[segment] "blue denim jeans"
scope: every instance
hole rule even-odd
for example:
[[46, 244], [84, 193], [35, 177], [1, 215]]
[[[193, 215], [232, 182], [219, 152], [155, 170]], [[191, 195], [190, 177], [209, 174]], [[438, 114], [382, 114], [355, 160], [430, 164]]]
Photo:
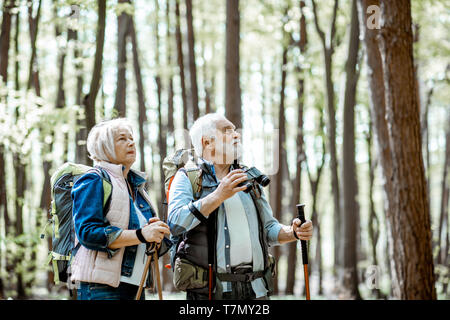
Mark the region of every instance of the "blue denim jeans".
[[[121, 282], [117, 288], [112, 287], [108, 285], [96, 283], [80, 282], [80, 285], [77, 291], [77, 299], [80, 300], [134, 300], [136, 296], [139, 287], [138, 286], [125, 283]], [[145, 291], [143, 290], [141, 295], [140, 300], [145, 300]]]

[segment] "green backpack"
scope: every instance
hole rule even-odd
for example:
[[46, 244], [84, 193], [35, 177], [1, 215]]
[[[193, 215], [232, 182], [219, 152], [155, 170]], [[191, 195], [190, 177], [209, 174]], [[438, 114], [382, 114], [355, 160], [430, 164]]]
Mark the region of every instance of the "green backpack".
[[52, 223], [52, 240], [46, 265], [51, 262], [53, 267], [54, 279], [55, 284], [62, 282], [66, 282], [70, 277], [70, 264], [71, 260], [80, 246], [79, 242], [75, 247], [75, 235], [73, 218], [72, 213], [73, 202], [71, 196], [72, 188], [77, 179], [88, 172], [96, 172], [102, 177], [104, 192], [103, 208], [104, 218], [108, 212], [111, 199], [112, 189], [112, 185], [109, 176], [105, 170], [99, 167], [91, 167], [81, 164], [66, 162], [55, 171], [51, 178], [51, 195], [52, 199], [51, 208], [51, 217], [44, 228], [44, 232], [40, 235], [42, 240], [45, 235], [45, 231], [48, 225]]
[[202, 185], [202, 171], [196, 163], [196, 160], [193, 154], [192, 149], [179, 149], [174, 152], [166, 157], [163, 161], [163, 169], [165, 185], [166, 201], [167, 205], [169, 202], [169, 193], [171, 185], [175, 175], [179, 169], [184, 169], [184, 170], [190, 181], [194, 192], [194, 199], [199, 199]]

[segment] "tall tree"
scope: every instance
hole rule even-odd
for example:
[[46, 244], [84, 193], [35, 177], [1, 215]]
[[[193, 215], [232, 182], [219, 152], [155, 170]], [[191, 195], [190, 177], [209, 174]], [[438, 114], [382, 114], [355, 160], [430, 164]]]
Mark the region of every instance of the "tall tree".
[[358, 190], [356, 169], [355, 134], [355, 120], [356, 90], [359, 73], [356, 68], [358, 63], [359, 41], [359, 28], [357, 6], [357, 0], [352, 0], [351, 9], [351, 18], [348, 53], [346, 67], [346, 82], [344, 100], [343, 119], [344, 123], [343, 130], [343, 169], [342, 173], [343, 179], [343, 200], [344, 205], [343, 216], [343, 235], [344, 242], [342, 246], [344, 254], [343, 267], [343, 272], [341, 279], [344, 288], [348, 290], [350, 295], [357, 299], [361, 298], [358, 288], [357, 257], [357, 237], [359, 226], [359, 207], [357, 199]]
[[[278, 221], [282, 221], [283, 201], [282, 203], [283, 187], [283, 180], [286, 178], [285, 173], [287, 167], [285, 167], [286, 154], [285, 143], [286, 139], [285, 102], [285, 93], [287, 72], [288, 40], [288, 36], [283, 24], [282, 52], [281, 75], [280, 99], [278, 117], [278, 128], [279, 132], [278, 137], [278, 154], [279, 164], [278, 171], [275, 178], [276, 194], [274, 212], [274, 216]], [[274, 256], [278, 266], [279, 259], [281, 255], [281, 251], [279, 246], [274, 248]], [[274, 282], [274, 294], [278, 294], [278, 274], [275, 275]], [[284, 21], [287, 21], [288, 7], [284, 11]]]
[[[377, 159], [373, 157], [373, 122], [372, 117], [373, 116], [369, 115], [369, 123], [367, 132], [365, 136], [367, 145], [368, 165], [369, 168], [368, 173], [368, 179], [369, 187], [368, 198], [369, 208], [368, 221], [367, 228], [371, 247], [372, 265], [378, 266], [377, 250], [376, 249], [380, 233], [379, 227], [380, 225], [379, 219], [376, 212], [375, 205], [374, 196], [375, 176], [375, 172], [377, 164]], [[377, 299], [381, 297], [380, 291], [378, 288], [374, 288], [373, 291]]]
[[[5, 1], [3, 2], [2, 15], [2, 20], [0, 38], [0, 80], [3, 84], [7, 84], [7, 73], [9, 58], [10, 37], [11, 31], [11, 25], [12, 15], [11, 11], [15, 5], [14, 0]], [[5, 235], [9, 234], [10, 221], [9, 218], [7, 201], [6, 186], [5, 156], [5, 149], [3, 143], [0, 142], [0, 219], [3, 213], [4, 228], [5, 230]], [[2, 275], [0, 275], [0, 299], [4, 297], [4, 292], [5, 286]], [[0, 271], [2, 271], [1, 265], [2, 261], [0, 261]], [[1, 249], [0, 252], [4, 252]]]
[[166, 38], [166, 46], [167, 64], [169, 68], [170, 72], [168, 72], [168, 88], [167, 97], [168, 109], [167, 130], [169, 135], [173, 135], [174, 131], [174, 94], [173, 81], [172, 50], [172, 29], [170, 17], [171, 8], [170, 5], [171, 1], [166, 1], [166, 23], [167, 27]]
[[[81, 108], [82, 104], [83, 73], [83, 66], [81, 57], [80, 42], [78, 38], [78, 30], [74, 29], [69, 29], [68, 31], [71, 39], [74, 43], [73, 55], [74, 67], [76, 75], [76, 80], [75, 101], [76, 105]], [[81, 109], [80, 110], [77, 115], [77, 119], [76, 121], [77, 125], [76, 132], [76, 144], [75, 159], [76, 163], [87, 164], [88, 157], [86, 147], [82, 142], [87, 140], [86, 117], [81, 118], [79, 114], [82, 114]], [[72, 10], [71, 14], [75, 14]]]
[[133, 63], [133, 67], [135, 76], [137, 91], [139, 116], [138, 115], [139, 131], [139, 140], [140, 162], [140, 169], [142, 172], [146, 172], [145, 159], [145, 152], [144, 150], [146, 138], [146, 130], [145, 130], [147, 122], [145, 97], [143, 81], [141, 73], [141, 69], [140, 65], [138, 45], [137, 37], [133, 17], [130, 26], [130, 34], [132, 46]]
[[[375, 20], [368, 21], [367, 11], [369, 7], [374, 6], [373, 8], [379, 8], [380, 4], [380, 0], [360, 0], [361, 28], [364, 32], [364, 43], [366, 55], [366, 61], [368, 69], [369, 91], [369, 101], [373, 123], [375, 131], [376, 143], [378, 151], [379, 159], [383, 173], [383, 186], [385, 200], [385, 217], [393, 215], [392, 205], [394, 201], [393, 182], [391, 179], [393, 167], [391, 152], [391, 148], [389, 141], [388, 125], [386, 119], [386, 108], [382, 61], [377, 39], [379, 34], [379, 30]], [[392, 274], [390, 264], [388, 261], [387, 266], [390, 274]]]
[[177, 57], [177, 60], [179, 71], [181, 91], [182, 104], [183, 108], [183, 128], [187, 131], [188, 125], [188, 108], [186, 88], [184, 68], [183, 44], [182, 39], [181, 27], [180, 16], [180, 7], [179, 0], [176, 0], [175, 3], [176, 25], [175, 33], [176, 37]]
[[[323, 294], [323, 284], [322, 249], [321, 223], [317, 206], [318, 202], [318, 192], [326, 157], [325, 135], [324, 130], [323, 110], [320, 106], [318, 109], [319, 115], [316, 137], [320, 139], [320, 143], [321, 149], [314, 152], [320, 152], [320, 162], [316, 166], [316, 173], [314, 177], [311, 171], [310, 166], [306, 159], [306, 167], [311, 191], [312, 201], [311, 212], [312, 210], [311, 220], [315, 228], [316, 246], [315, 258], [314, 265], [316, 266], [318, 273], [318, 291], [319, 295]], [[308, 269], [308, 273], [312, 271]], [[313, 145], [319, 144], [318, 142]]]
[[189, 62], [190, 84], [190, 97], [191, 109], [194, 121], [199, 117], [198, 96], [197, 73], [196, 69], [195, 48], [195, 42], [193, 22], [193, 13], [192, 0], [186, 0], [186, 12], [187, 30], [188, 50]]
[[336, 145], [336, 114], [335, 97], [333, 77], [332, 70], [333, 72], [332, 64], [334, 51], [337, 45], [336, 34], [336, 20], [339, 0], [335, 0], [333, 8], [329, 34], [327, 35], [321, 28], [317, 11], [316, 0], [311, 0], [313, 11], [315, 27], [322, 44], [325, 69], [325, 78], [327, 97], [328, 123], [328, 147], [330, 154], [331, 183], [333, 197], [334, 213], [334, 257], [335, 261], [334, 266], [334, 271], [336, 275], [336, 267], [343, 266], [342, 258], [343, 258], [340, 238], [341, 234], [342, 217], [341, 210], [340, 187], [338, 175], [338, 163]]
[[[106, 0], [100, 0], [97, 2], [98, 18], [96, 38], [96, 48], [94, 60], [94, 64], [90, 86], [89, 92], [84, 98], [83, 102], [85, 107], [86, 123], [86, 129], [88, 133], [95, 124], [95, 101], [100, 87], [100, 83], [102, 71], [103, 52], [104, 46], [105, 33], [106, 11]], [[89, 158], [86, 161], [87, 164], [91, 164], [92, 162]]]
[[33, 17], [33, 0], [28, 0], [27, 4], [28, 10], [28, 14], [29, 30], [31, 41], [31, 56], [29, 66], [29, 73], [27, 86], [27, 90], [31, 89], [32, 85], [34, 88], [37, 96], [41, 96], [40, 90], [39, 71], [37, 55], [37, 51], [36, 42], [38, 30], [42, 1], [43, 0], [39, 0], [38, 5], [37, 11], [35, 17]]
[[[162, 85], [161, 76], [158, 71], [155, 76], [155, 80], [157, 88], [157, 110], [158, 114], [157, 118], [158, 128], [158, 137], [157, 141], [160, 161], [159, 162], [159, 174], [161, 181], [161, 186], [163, 185], [164, 179], [163, 160], [166, 156], [167, 150], [166, 131], [166, 127], [163, 121], [163, 117], [162, 112], [163, 108], [162, 103]], [[155, 62], [157, 67], [160, 68], [160, 48], [159, 25], [159, 7], [158, 0], [155, 0], [156, 7], [155, 35], [156, 39]], [[158, 203], [159, 215], [162, 220], [167, 221], [166, 216], [166, 211], [167, 207], [163, 204], [165, 197], [165, 192], [163, 187], [159, 187], [159, 199]]]
[[[296, 144], [297, 148], [296, 155], [296, 174], [294, 179], [292, 182], [293, 186], [292, 187], [293, 192], [291, 208], [295, 211], [295, 205], [300, 202], [302, 169], [302, 164], [305, 158], [304, 152], [303, 129], [304, 99], [305, 83], [305, 74], [298, 58], [295, 67], [295, 73], [298, 78], [297, 87], [297, 101], [298, 105], [297, 118], [297, 131]], [[297, 242], [293, 242], [288, 245], [288, 260], [286, 284], [286, 294], [293, 294], [294, 292], [297, 257]], [[299, 33], [300, 37], [297, 45], [299, 46], [301, 56], [306, 54], [307, 38], [306, 19], [303, 10], [305, 6], [305, 1], [301, 0], [299, 3], [300, 11], [301, 15], [299, 21]]]
[[11, 11], [15, 6], [15, 0], [5, 0], [3, 3], [2, 13], [3, 13], [1, 28], [0, 39], [0, 75], [1, 79], [5, 84], [7, 81], [7, 74], [9, 55], [10, 40], [12, 15]]
[[241, 98], [240, 77], [240, 57], [239, 53], [240, 33], [240, 23], [239, 0], [226, 1], [226, 44], [225, 67], [225, 115], [237, 128], [242, 129], [242, 124]]
[[[130, 30], [131, 16], [125, 11], [127, 10], [122, 10], [118, 16], [117, 21], [117, 66], [117, 83], [115, 101], [114, 108], [117, 112], [119, 117], [126, 117], [126, 76], [127, 54], [127, 40], [130, 34]], [[129, 4], [131, 0], [119, 0], [118, 3], [121, 4]], [[122, 9], [125, 7], [121, 7]]]
[[[439, 248], [437, 260], [437, 263], [446, 265], [445, 263], [447, 259], [449, 249], [448, 244], [449, 238], [448, 240], [449, 229], [448, 225], [449, 201], [450, 187], [448, 183], [448, 172], [450, 168], [450, 112], [448, 112], [447, 119], [447, 127], [446, 131], [444, 161], [442, 177], [441, 186], [441, 199], [439, 220], [438, 233], [438, 237], [437, 244]], [[445, 229], [446, 231], [446, 235], [443, 234]], [[444, 238], [442, 242], [443, 236]]]
[[431, 244], [431, 225], [423, 162], [421, 150], [420, 117], [414, 75], [414, 68], [411, 8], [410, 0], [386, 1], [382, 0], [381, 4], [382, 20], [380, 34], [380, 47], [383, 69], [389, 139], [391, 148], [393, 168], [391, 178], [393, 183], [393, 201], [392, 206], [393, 214], [388, 216], [389, 226], [390, 252], [391, 256], [393, 289], [394, 296], [400, 299], [436, 299], [436, 295]]
[[[166, 24], [167, 28], [166, 35], [166, 59], [169, 70], [167, 77], [168, 77], [167, 105], [167, 124], [165, 137], [164, 139], [166, 143], [163, 147], [166, 149], [165, 153], [167, 154], [167, 138], [171, 137], [170, 141], [174, 142], [170, 147], [175, 146], [174, 135], [174, 97], [173, 82], [172, 49], [172, 35], [171, 28], [172, 30], [170, 15], [171, 10], [170, 1], [166, 1]], [[174, 291], [173, 281], [171, 281], [172, 272], [166, 268], [162, 268], [162, 281], [164, 286], [170, 291]], [[163, 266], [170, 264], [170, 260], [169, 255], [165, 255], [161, 260]], [[164, 206], [164, 210], [166, 210], [168, 206]], [[164, 215], [163, 219], [167, 218]]]

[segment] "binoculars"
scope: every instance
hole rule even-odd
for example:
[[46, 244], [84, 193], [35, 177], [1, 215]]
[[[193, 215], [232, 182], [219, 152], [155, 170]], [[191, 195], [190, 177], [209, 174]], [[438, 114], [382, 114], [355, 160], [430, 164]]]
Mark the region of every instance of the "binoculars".
[[[247, 168], [243, 171], [247, 174], [247, 180], [243, 182], [238, 185], [239, 187], [246, 186], [245, 193], [249, 193], [253, 187], [253, 186], [255, 182], [259, 184], [264, 187], [265, 187], [270, 183], [270, 179], [256, 168], [254, 167], [249, 167], [251, 168]], [[236, 161], [235, 160], [234, 167], [235, 169], [240, 168]]]

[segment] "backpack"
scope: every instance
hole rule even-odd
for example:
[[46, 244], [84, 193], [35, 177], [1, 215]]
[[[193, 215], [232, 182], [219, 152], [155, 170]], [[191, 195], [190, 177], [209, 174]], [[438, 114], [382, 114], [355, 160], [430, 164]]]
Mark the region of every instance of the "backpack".
[[[51, 262], [53, 267], [54, 279], [55, 284], [62, 282], [67, 282], [70, 272], [70, 264], [71, 260], [80, 246], [79, 242], [75, 247], [75, 236], [74, 223], [72, 213], [73, 202], [71, 196], [72, 187], [79, 178], [86, 173], [94, 171], [98, 173], [103, 179], [104, 196], [103, 205], [103, 212], [105, 217], [108, 211], [111, 200], [112, 188], [111, 180], [105, 170], [99, 167], [91, 167], [81, 164], [66, 162], [55, 171], [51, 178], [51, 195], [52, 199], [51, 206], [51, 217], [44, 228], [45, 231], [48, 224], [53, 224], [52, 233], [51, 249], [48, 255], [46, 266]], [[40, 235], [42, 240], [44, 237], [44, 232]]]
[[[175, 175], [179, 170], [183, 170], [189, 179], [192, 187], [194, 200], [199, 200], [202, 187], [202, 169], [196, 164], [196, 160], [191, 149], [179, 149], [168, 155], [163, 161], [163, 168], [165, 187], [166, 200], [164, 204], [168, 205], [169, 201], [169, 191]], [[180, 237], [170, 249], [171, 253], [171, 263], [164, 266], [167, 268], [174, 268], [174, 260], [175, 254], [182, 239]]]
[[166, 157], [163, 161], [163, 169], [165, 186], [166, 200], [166, 204], [170, 203], [169, 202], [169, 193], [171, 185], [175, 175], [180, 168], [185, 172], [189, 179], [191, 183], [194, 194], [194, 198], [195, 200], [199, 199], [202, 185], [202, 169], [196, 164], [196, 160], [192, 152], [192, 149], [179, 149], [174, 152]]

